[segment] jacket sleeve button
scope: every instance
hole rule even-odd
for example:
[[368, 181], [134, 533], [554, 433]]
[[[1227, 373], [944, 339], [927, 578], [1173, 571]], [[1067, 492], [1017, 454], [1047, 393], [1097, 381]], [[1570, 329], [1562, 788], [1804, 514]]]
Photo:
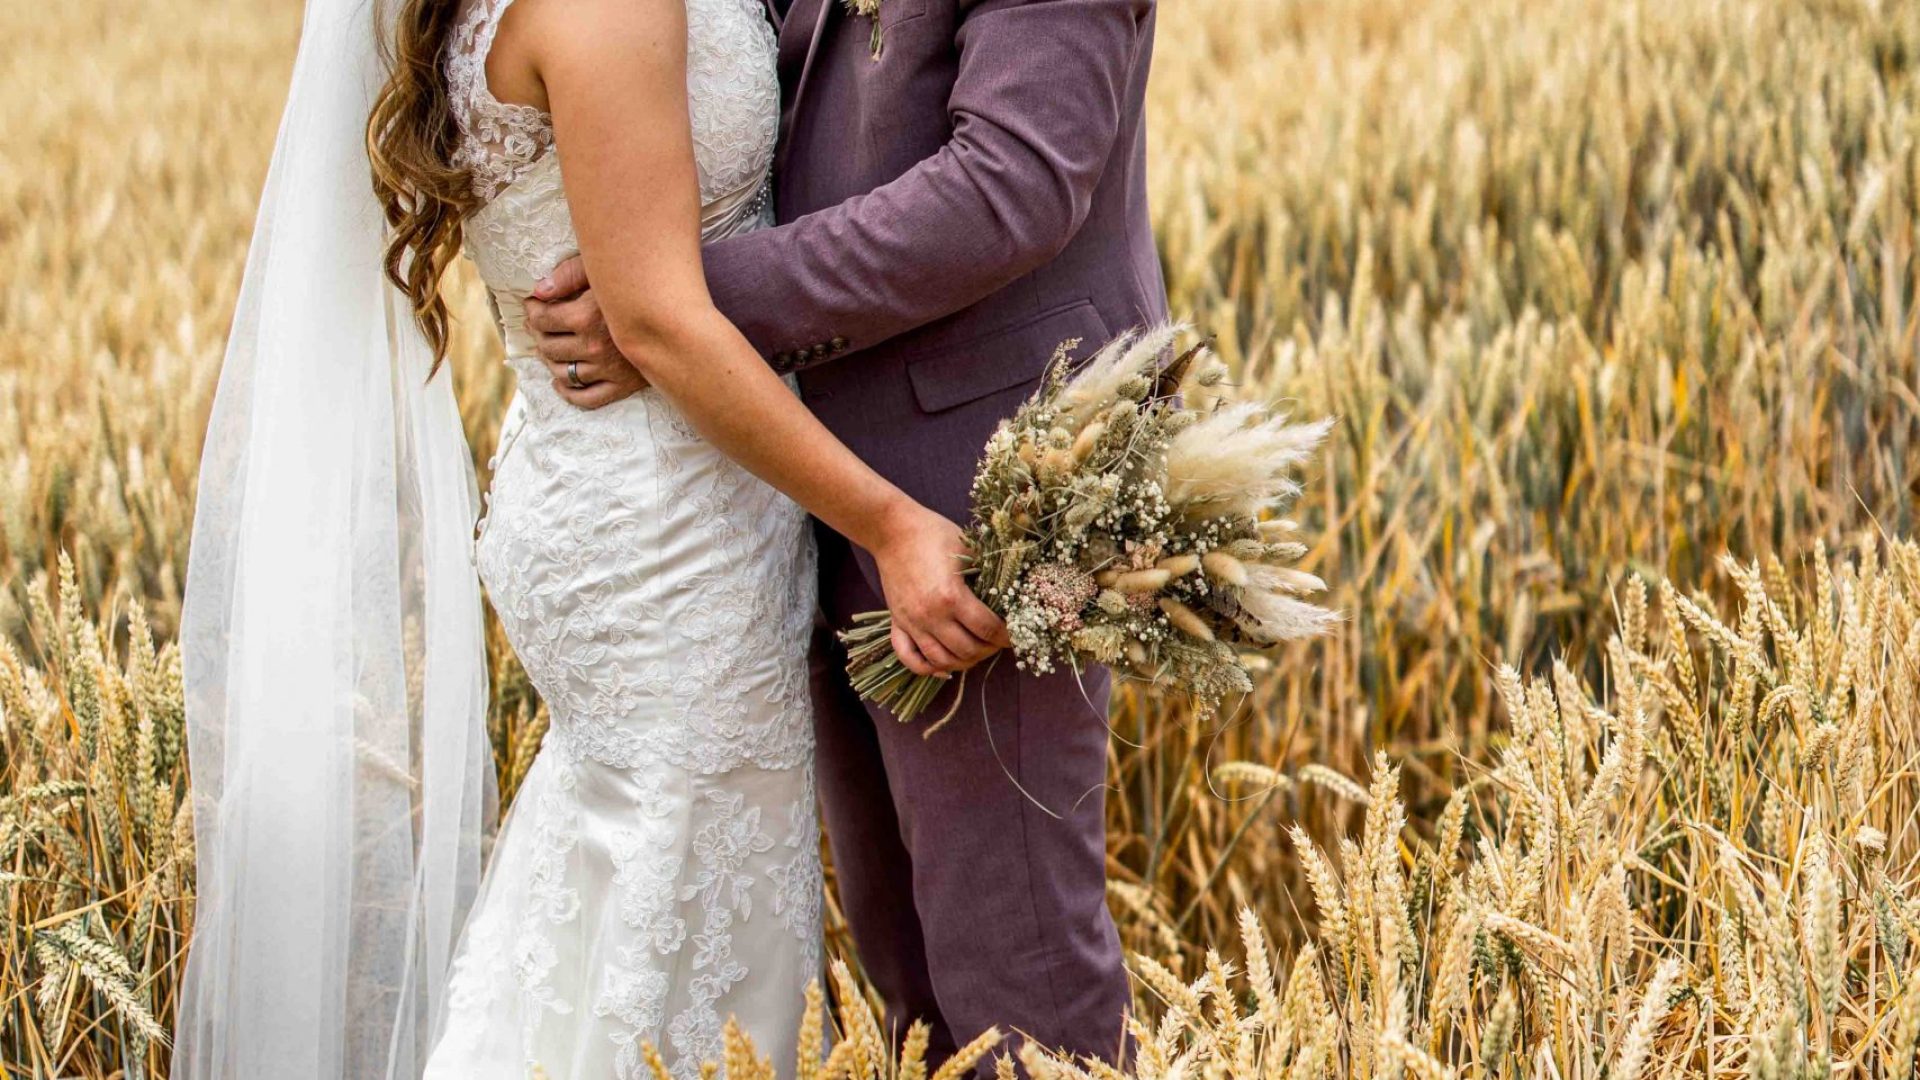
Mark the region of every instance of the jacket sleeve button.
[[848, 340], [843, 336], [836, 336], [831, 339], [830, 346], [831, 350], [835, 352], [843, 351], [847, 349], [849, 344]]
[[820, 343], [813, 346], [811, 350], [811, 357], [815, 359], [821, 359], [827, 356], [830, 351], [829, 345], [825, 343]]

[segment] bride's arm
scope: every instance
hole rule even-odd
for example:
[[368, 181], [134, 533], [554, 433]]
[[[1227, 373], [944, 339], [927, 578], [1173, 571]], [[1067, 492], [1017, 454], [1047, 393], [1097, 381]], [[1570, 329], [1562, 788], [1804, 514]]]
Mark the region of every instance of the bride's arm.
[[895, 645], [915, 669], [951, 671], [970, 665], [1004, 643], [1004, 626], [966, 587], [956, 561], [964, 546], [953, 523], [919, 505], [857, 458], [820, 423], [710, 300], [702, 267], [699, 228], [700, 202], [687, 102], [686, 27], [683, 0], [535, 0], [517, 22], [554, 119], [556, 144], [583, 257], [597, 286], [608, 327], [621, 351], [715, 446], [875, 556], [897, 626]]

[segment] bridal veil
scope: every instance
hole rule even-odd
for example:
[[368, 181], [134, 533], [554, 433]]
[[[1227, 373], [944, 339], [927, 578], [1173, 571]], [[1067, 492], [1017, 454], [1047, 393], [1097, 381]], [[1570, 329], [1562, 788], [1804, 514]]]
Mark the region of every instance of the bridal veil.
[[382, 79], [375, 0], [309, 0], [290, 91], [260, 209], [202, 459], [182, 629], [197, 847], [197, 914], [179, 1010], [173, 1075], [181, 1080], [366, 1080], [417, 1076], [445, 990], [448, 962], [481, 872], [480, 842], [493, 814], [481, 604], [470, 553], [477, 494], [448, 370], [429, 378], [431, 352], [381, 271], [383, 220], [370, 186], [364, 125]]

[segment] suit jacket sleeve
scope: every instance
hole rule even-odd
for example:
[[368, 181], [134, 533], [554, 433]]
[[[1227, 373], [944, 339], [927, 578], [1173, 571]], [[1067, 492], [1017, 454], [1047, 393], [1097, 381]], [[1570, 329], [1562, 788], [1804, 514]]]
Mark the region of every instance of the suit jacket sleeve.
[[978, 302], [1053, 258], [1077, 234], [1115, 143], [1151, 0], [960, 0], [957, 77], [947, 106], [953, 133], [945, 146], [884, 187], [781, 226], [719, 241], [705, 248], [706, 274], [715, 303], [776, 366], [786, 371], [872, 345]]

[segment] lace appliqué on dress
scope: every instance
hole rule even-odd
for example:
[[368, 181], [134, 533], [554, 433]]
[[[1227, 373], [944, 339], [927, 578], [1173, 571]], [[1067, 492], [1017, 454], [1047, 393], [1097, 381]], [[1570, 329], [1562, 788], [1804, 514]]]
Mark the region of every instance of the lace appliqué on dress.
[[449, 36], [444, 63], [459, 138], [452, 155], [453, 165], [470, 171], [474, 193], [484, 202], [496, 197], [553, 147], [551, 117], [536, 107], [499, 101], [489, 89], [486, 65], [500, 20], [513, 0], [469, 0]]

